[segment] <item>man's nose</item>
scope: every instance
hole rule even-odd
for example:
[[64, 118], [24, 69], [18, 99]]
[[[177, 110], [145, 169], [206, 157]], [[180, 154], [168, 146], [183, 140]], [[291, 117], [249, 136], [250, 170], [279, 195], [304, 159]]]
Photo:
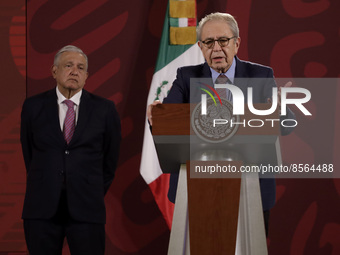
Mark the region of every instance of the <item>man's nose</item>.
[[213, 51], [220, 51], [222, 48], [219, 44], [217, 40], [215, 40], [214, 42], [213, 49], [212, 47]]
[[71, 71], [71, 75], [78, 75], [79, 73], [77, 72], [79, 72], [77, 67], [72, 67]]

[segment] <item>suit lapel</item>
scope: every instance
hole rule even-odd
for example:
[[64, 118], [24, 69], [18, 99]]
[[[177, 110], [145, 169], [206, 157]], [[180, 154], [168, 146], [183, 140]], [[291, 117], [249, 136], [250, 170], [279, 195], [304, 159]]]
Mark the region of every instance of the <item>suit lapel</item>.
[[53, 89], [47, 92], [46, 103], [45, 102], [47, 112], [48, 120], [51, 127], [51, 132], [52, 134], [56, 134], [56, 138], [58, 142], [63, 144], [65, 142], [61, 128], [60, 129], [59, 112], [57, 98], [56, 92], [55, 89]]
[[[202, 78], [211, 78], [211, 76], [211, 71], [209, 66], [206, 62], [203, 64], [202, 71]], [[212, 83], [212, 79], [211, 79], [211, 83]]]
[[240, 60], [236, 57], [235, 56], [236, 61], [236, 65], [235, 76], [234, 84], [241, 89], [245, 97], [245, 101], [247, 97], [247, 88], [249, 85], [249, 79], [245, 64]]
[[213, 83], [212, 81], [210, 68], [206, 62], [203, 64], [201, 64], [201, 68], [195, 75], [195, 77], [189, 77], [195, 79], [193, 84], [189, 84], [193, 82], [193, 80], [189, 80], [188, 86], [189, 85], [190, 87], [189, 92], [190, 90], [190, 95], [189, 102], [194, 103], [200, 102], [201, 98], [202, 90], [199, 89], [202, 88], [207, 88], [207, 87], [203, 85], [208, 85], [213, 87]]
[[93, 108], [91, 106], [92, 104], [91, 99], [89, 93], [85, 90], [83, 90], [80, 102], [79, 109], [79, 114], [75, 131], [71, 140], [70, 145], [71, 145], [76, 142], [81, 135], [84, 129], [87, 125], [87, 123], [89, 119]]

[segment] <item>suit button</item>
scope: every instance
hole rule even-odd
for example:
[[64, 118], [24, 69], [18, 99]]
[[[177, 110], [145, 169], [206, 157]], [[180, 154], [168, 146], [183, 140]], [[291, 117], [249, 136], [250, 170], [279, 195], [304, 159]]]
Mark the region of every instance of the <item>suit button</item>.
[[69, 150], [66, 150], [65, 153], [67, 155], [71, 154], [70, 153]]
[[63, 183], [65, 183], [65, 175], [63, 170], [61, 170], [60, 169], [59, 174], [61, 177]]

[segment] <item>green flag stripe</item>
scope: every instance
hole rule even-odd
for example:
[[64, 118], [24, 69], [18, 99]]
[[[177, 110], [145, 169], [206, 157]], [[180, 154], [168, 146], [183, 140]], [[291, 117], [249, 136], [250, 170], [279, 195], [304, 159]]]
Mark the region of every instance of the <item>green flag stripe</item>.
[[171, 27], [178, 27], [179, 25], [179, 19], [177, 18], [171, 18], [170, 16], [169, 21], [169, 23]]

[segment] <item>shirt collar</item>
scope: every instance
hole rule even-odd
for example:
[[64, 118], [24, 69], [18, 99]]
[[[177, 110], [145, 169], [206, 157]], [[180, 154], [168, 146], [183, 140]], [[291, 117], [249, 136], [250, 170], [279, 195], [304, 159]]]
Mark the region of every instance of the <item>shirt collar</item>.
[[232, 83], [234, 83], [235, 74], [236, 66], [236, 59], [234, 58], [232, 62], [232, 64], [228, 70], [226, 71], [228, 72], [223, 73], [219, 73], [210, 67], [211, 72], [212, 76], [213, 83], [215, 83], [216, 80], [219, 75], [222, 74], [226, 75], [231, 82]]
[[[69, 99], [70, 100], [76, 105], [79, 106], [80, 102], [80, 99], [82, 94], [82, 90], [81, 90], [78, 92]], [[68, 99], [64, 97], [60, 91], [59, 90], [57, 85], [56, 90], [56, 91], [58, 99], [58, 104], [60, 104], [65, 100], [66, 100]]]

